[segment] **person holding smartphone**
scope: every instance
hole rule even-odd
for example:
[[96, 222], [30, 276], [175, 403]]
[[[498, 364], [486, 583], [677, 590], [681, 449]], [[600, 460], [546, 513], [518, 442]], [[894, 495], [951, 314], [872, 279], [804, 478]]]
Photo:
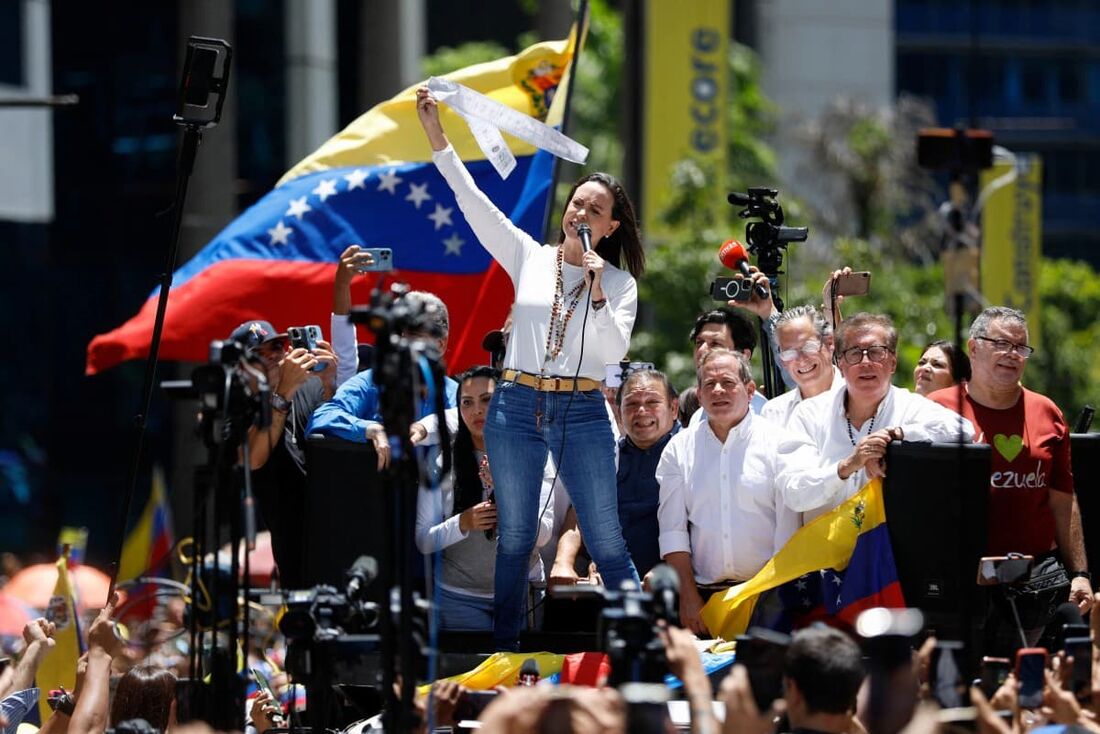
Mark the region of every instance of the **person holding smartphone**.
[[644, 253], [632, 203], [617, 179], [605, 173], [592, 173], [580, 179], [569, 193], [556, 246], [545, 247], [509, 220], [476, 185], [444, 133], [436, 102], [425, 86], [416, 90], [418, 115], [432, 149], [433, 162], [453, 190], [457, 204], [479, 241], [508, 273], [516, 289], [512, 336], [506, 353], [503, 377], [495, 392], [486, 427], [486, 445], [496, 484], [499, 525], [496, 567], [494, 643], [501, 650], [518, 650], [528, 558], [534, 544], [540, 508], [537, 501], [546, 457], [551, 453], [569, 490], [590, 551], [610, 587], [618, 588], [624, 580], [638, 584], [638, 576], [628, 556], [616, 513], [614, 441], [609, 417], [599, 388], [606, 364], [620, 361], [627, 352], [637, 310], [637, 278], [644, 271]]
[[[442, 630], [491, 631], [493, 627], [493, 610], [498, 513], [495, 501], [495, 484], [485, 449], [484, 431], [489, 407], [497, 382], [497, 371], [487, 365], [469, 369], [459, 379], [459, 420], [452, 451], [452, 482], [444, 481], [440, 490], [423, 487], [419, 490], [415, 536], [419, 550], [426, 554], [442, 552], [438, 583], [434, 601]], [[553, 527], [553, 507], [541, 518], [536, 545], [540, 547], [549, 541]], [[527, 580], [542, 581], [543, 565], [539, 553], [533, 552], [529, 558]], [[548, 502], [553, 472], [552, 464], [545, 473], [539, 505]]]

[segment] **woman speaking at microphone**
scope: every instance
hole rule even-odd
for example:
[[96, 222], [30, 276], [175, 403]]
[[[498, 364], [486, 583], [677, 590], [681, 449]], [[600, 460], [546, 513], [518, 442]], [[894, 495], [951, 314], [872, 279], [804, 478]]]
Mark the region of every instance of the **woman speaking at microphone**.
[[[586, 546], [609, 588], [617, 589], [624, 580], [639, 582], [619, 526], [613, 434], [600, 385], [606, 364], [619, 362], [627, 352], [637, 307], [636, 278], [644, 271], [644, 254], [632, 204], [620, 184], [609, 174], [593, 173], [581, 178], [571, 190], [562, 218], [558, 245], [543, 246], [515, 225], [479, 190], [442, 130], [436, 103], [425, 86], [417, 90], [417, 112], [433, 151], [433, 161], [452, 189], [458, 205], [477, 238], [512, 279], [516, 296], [503, 376], [494, 393], [485, 430], [486, 448], [493, 474], [498, 512], [498, 531], [494, 599], [494, 642], [498, 650], [517, 650], [526, 602], [528, 565], [543, 507], [538, 502], [546, 455], [550, 451], [574, 505]], [[582, 232], [590, 238], [591, 250], [582, 245]]]

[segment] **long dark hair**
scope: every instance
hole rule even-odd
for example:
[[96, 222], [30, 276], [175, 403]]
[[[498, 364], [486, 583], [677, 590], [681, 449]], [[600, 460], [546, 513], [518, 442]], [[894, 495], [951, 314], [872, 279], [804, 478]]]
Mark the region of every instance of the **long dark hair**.
[[[622, 268], [624, 259], [626, 268], [635, 279], [640, 278], [645, 269], [645, 255], [634, 207], [621, 184], [615, 177], [607, 173], [597, 172], [586, 175], [576, 181], [566, 199], [566, 208], [579, 187], [586, 182], [595, 181], [605, 186], [612, 194], [614, 202], [610, 218], [618, 221], [619, 225], [614, 232], [602, 239], [595, 246], [596, 252], [605, 260], [618, 268]], [[559, 236], [559, 244], [565, 241], [565, 231], [561, 230]]]
[[168, 728], [171, 703], [175, 700], [177, 678], [172, 672], [154, 665], [142, 664], [131, 669], [119, 680], [115, 693], [111, 709], [111, 725], [116, 726], [121, 722], [137, 719], [144, 719], [157, 731], [163, 732]]
[[971, 377], [971, 366], [969, 358], [964, 352], [958, 349], [953, 341], [947, 340], [936, 340], [925, 347], [920, 356], [921, 358], [932, 348], [939, 348], [948, 359], [952, 376], [956, 384], [963, 381], [969, 381]]
[[[452, 514], [458, 514], [482, 501], [483, 490], [479, 472], [480, 468], [470, 430], [462, 417], [462, 412], [460, 407], [457, 433], [453, 443], [453, 454], [454, 500]], [[459, 376], [459, 402], [461, 406], [461, 394], [464, 383], [468, 380], [476, 378], [488, 378], [496, 382], [499, 378], [499, 373], [494, 368], [487, 366], [475, 366]]]

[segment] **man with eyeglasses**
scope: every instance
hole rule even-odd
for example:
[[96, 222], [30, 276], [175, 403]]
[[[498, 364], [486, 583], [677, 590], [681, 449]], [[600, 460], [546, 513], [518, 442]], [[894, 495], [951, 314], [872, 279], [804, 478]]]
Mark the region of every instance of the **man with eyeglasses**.
[[820, 312], [814, 306], [799, 306], [782, 312], [775, 323], [774, 332], [778, 347], [778, 359], [795, 383], [795, 387], [779, 396], [769, 400], [762, 410], [761, 415], [781, 425], [786, 425], [795, 409], [802, 401], [843, 385], [844, 381], [839, 370], [833, 364], [833, 344], [831, 330]]
[[972, 440], [974, 432], [970, 422], [920, 395], [892, 385], [891, 381], [896, 369], [897, 332], [888, 316], [860, 313], [842, 322], [835, 332], [835, 355], [844, 383], [842, 387], [802, 401], [791, 415], [788, 426], [794, 433], [803, 435], [818, 448], [826, 467], [832, 467], [843, 483], [822, 505], [804, 512], [803, 519], [807, 522], [829, 511], [859, 491], [868, 480], [886, 476], [884, 461], [887, 444], [895, 440], [940, 441]]
[[[1049, 398], [1024, 388], [1020, 381], [1034, 348], [1028, 345], [1027, 318], [1018, 310], [1005, 307], [991, 307], [984, 310], [971, 325], [968, 346], [973, 375], [969, 383], [933, 392], [928, 398], [951, 410], [958, 410], [978, 428], [977, 442], [992, 444], [989, 537], [989, 554], [998, 555], [1015, 552], [1035, 556], [1036, 568], [1054, 568], [1060, 558], [1069, 574], [1068, 597], [1083, 614], [1090, 609], [1093, 599], [1070, 460], [1070, 431], [1059, 408]], [[1030, 624], [1023, 622], [1035, 638], [1048, 619], [1040, 619]], [[1064, 578], [1055, 603], [1060, 602], [1067, 588]]]

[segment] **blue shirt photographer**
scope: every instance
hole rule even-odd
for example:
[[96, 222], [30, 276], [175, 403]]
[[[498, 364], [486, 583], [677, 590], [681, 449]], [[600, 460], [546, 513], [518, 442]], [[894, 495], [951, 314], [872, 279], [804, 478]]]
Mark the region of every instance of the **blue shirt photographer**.
[[[373, 368], [353, 376], [340, 386], [332, 399], [323, 404], [314, 412], [307, 429], [307, 435], [315, 433], [359, 443], [367, 443], [366, 430], [369, 424], [382, 424], [378, 387], [373, 383]], [[444, 403], [446, 408], [454, 408], [457, 404], [458, 384], [447, 376], [444, 380]], [[418, 401], [417, 419], [434, 412], [434, 408], [425, 397]]]

